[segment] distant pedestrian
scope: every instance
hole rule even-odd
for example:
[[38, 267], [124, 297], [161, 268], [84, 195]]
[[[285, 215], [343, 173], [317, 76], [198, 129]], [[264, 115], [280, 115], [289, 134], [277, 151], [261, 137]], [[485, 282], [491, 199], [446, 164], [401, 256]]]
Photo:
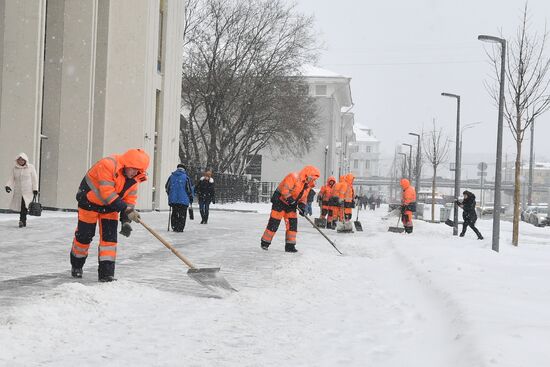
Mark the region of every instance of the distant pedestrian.
[[184, 164], [178, 164], [176, 170], [171, 174], [166, 183], [165, 188], [168, 195], [168, 203], [172, 210], [171, 218], [171, 226], [174, 232], [183, 232], [186, 222], [188, 206], [193, 202], [193, 187], [191, 179], [187, 174]]
[[475, 210], [476, 204], [475, 195], [467, 190], [463, 192], [463, 199], [462, 203], [457, 200], [454, 202], [463, 209], [463, 227], [460, 237], [464, 237], [468, 226], [474, 231], [480, 241], [484, 238], [479, 231], [475, 226], [475, 222], [477, 221], [477, 215]]
[[381, 199], [379, 195], [376, 200], [376, 204], [377, 208], [379, 208], [381, 204]]
[[200, 224], [207, 224], [209, 216], [209, 209], [210, 203], [215, 204], [215, 192], [214, 181], [212, 177], [212, 172], [210, 169], [206, 169], [195, 188], [199, 203], [199, 207], [202, 220]]
[[306, 214], [307, 215], [311, 216], [312, 214], [312, 204], [316, 195], [316, 193], [313, 188], [314, 186], [314, 182], [312, 181], [313, 186], [312, 187], [310, 184], [311, 188], [308, 193], [307, 199]]
[[36, 171], [33, 165], [28, 162], [28, 158], [25, 153], [21, 153], [16, 157], [14, 167], [8, 181], [5, 186], [5, 190], [9, 195], [13, 190], [13, 197], [10, 205], [10, 209], [20, 213], [19, 228], [26, 227], [26, 222], [29, 204], [30, 204], [35, 196], [38, 195], [38, 180]]

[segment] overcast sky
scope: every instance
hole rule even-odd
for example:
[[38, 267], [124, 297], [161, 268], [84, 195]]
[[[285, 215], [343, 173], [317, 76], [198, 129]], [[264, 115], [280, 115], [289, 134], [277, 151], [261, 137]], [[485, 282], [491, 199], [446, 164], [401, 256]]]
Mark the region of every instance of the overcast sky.
[[[524, 2], [515, 0], [397, 0], [372, 1], [350, 0], [297, 0], [299, 11], [315, 16], [318, 35], [324, 46], [319, 62], [319, 66], [351, 77], [356, 123], [371, 127], [382, 142], [382, 150], [386, 157], [392, 155], [396, 144], [416, 141], [408, 133], [430, 128], [433, 119], [454, 138], [456, 115], [456, 103], [454, 99], [441, 97], [441, 91], [461, 95], [461, 121], [463, 125], [479, 121], [483, 123], [464, 132], [463, 159], [465, 164], [473, 165], [481, 160], [494, 161], [496, 146], [497, 109], [483, 86], [491, 71], [484, 48], [489, 46], [477, 40], [478, 34], [504, 35], [507, 39], [514, 35], [519, 23]], [[537, 136], [535, 146], [537, 160], [550, 160], [550, 111], [537, 121]], [[550, 0], [530, 0], [529, 6], [533, 31], [543, 32], [550, 10]], [[512, 161], [515, 151], [510, 132], [506, 127], [504, 138], [504, 150]], [[528, 139], [524, 144], [524, 157], [528, 159]]]

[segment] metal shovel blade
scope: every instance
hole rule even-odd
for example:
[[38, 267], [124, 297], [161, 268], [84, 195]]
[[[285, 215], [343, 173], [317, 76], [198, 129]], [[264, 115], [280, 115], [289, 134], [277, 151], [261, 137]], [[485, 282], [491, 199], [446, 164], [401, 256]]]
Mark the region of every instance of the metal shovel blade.
[[399, 233], [403, 233], [405, 229], [401, 227], [389, 227], [388, 230], [388, 232]]
[[220, 268], [192, 268], [187, 271], [188, 276], [203, 286], [212, 290], [216, 290], [221, 289], [231, 291], [238, 291], [230, 285], [226, 279], [219, 275]]
[[363, 231], [363, 229], [362, 225], [360, 221], [354, 221], [354, 224], [356, 231], [361, 232]]
[[337, 232], [340, 233], [353, 233], [353, 228], [351, 222], [338, 222], [337, 227]]

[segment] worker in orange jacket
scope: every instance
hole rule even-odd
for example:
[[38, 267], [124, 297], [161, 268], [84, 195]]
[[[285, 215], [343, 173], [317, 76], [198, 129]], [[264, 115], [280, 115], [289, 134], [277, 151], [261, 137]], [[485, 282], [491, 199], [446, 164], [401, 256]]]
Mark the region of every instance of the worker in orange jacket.
[[413, 214], [416, 210], [416, 192], [414, 187], [410, 183], [408, 179], [402, 178], [400, 181], [400, 185], [402, 188], [402, 195], [401, 206], [402, 222], [406, 233], [413, 233]]
[[291, 173], [286, 176], [278, 186], [271, 198], [272, 206], [271, 214], [268, 223], [261, 240], [261, 248], [267, 250], [270, 245], [282, 219], [285, 219], [286, 229], [285, 252], [297, 252], [295, 247], [296, 243], [297, 229], [297, 216], [296, 209], [303, 217], [305, 214], [308, 192], [314, 186], [314, 182], [320, 177], [320, 172], [315, 166], [306, 166], [298, 173]]
[[339, 182], [334, 185], [332, 193], [332, 201], [331, 203], [333, 211], [333, 223], [331, 228], [335, 229], [338, 221], [344, 222], [344, 199], [346, 191], [348, 186], [345, 180], [345, 176], [339, 176]]
[[332, 223], [333, 217], [333, 211], [331, 206], [329, 206], [329, 201], [332, 195], [333, 188], [336, 183], [336, 179], [334, 176], [330, 176], [327, 180], [326, 185], [322, 186], [318, 195], [319, 199], [321, 203], [321, 213], [320, 218], [327, 218], [327, 227], [328, 223]]
[[344, 176], [344, 181], [347, 185], [343, 196], [344, 202], [344, 219], [346, 222], [352, 220], [352, 211], [355, 206], [354, 196], [355, 197], [354, 191], [353, 184], [355, 177], [352, 173], [348, 173], [348, 174]]
[[122, 225], [120, 233], [128, 238], [132, 230], [130, 222], [140, 220], [139, 214], [134, 208], [137, 201], [137, 192], [139, 183], [146, 181], [146, 171], [149, 165], [149, 155], [141, 149], [131, 149], [121, 155], [113, 155], [101, 159], [90, 168], [81, 182], [76, 198], [78, 202], [78, 224], [73, 241], [70, 256], [73, 277], [81, 278], [83, 273], [82, 269], [88, 256], [88, 251], [98, 223], [100, 237], [98, 255], [98, 281], [103, 282], [109, 282], [115, 280], [114, 275], [117, 245], [117, 234], [119, 214]]

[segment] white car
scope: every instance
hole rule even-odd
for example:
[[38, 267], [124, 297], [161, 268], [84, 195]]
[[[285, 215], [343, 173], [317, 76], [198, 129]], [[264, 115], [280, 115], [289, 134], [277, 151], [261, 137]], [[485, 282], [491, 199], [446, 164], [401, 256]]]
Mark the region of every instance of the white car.
[[545, 226], [547, 223], [548, 211], [548, 207], [538, 206], [534, 208], [529, 212], [528, 222], [536, 226]]

